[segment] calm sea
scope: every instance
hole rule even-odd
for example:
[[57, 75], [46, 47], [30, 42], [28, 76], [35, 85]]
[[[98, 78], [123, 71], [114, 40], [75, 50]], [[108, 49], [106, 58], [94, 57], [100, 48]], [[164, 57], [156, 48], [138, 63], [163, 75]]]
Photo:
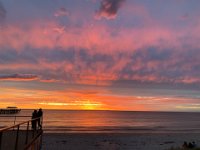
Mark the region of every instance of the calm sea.
[[[194, 133], [200, 133], [200, 113], [191, 113], [169, 112], [134, 112], [112, 111], [82, 111], [48, 110], [44, 110], [44, 118], [43, 127], [45, 132], [58, 133], [80, 132], [89, 133], [94, 132], [96, 133], [101, 132], [130, 133], [169, 133], [173, 132]], [[0, 115], [0, 127], [11, 125], [13, 125], [14, 117], [6, 118], [8, 117], [1, 117], [4, 115]], [[23, 115], [27, 116], [31, 116], [33, 110], [23, 110], [16, 116], [23, 116]], [[16, 122], [17, 123], [28, 119], [26, 118], [19, 118], [17, 117]]]

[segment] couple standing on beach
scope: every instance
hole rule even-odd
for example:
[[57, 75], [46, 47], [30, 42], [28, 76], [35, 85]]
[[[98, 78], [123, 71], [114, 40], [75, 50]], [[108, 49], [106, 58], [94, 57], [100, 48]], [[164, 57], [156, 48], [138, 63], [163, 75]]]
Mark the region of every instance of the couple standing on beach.
[[[35, 130], [36, 130], [37, 126], [38, 123], [38, 126], [41, 130], [42, 126], [41, 121], [43, 114], [43, 112], [41, 108], [37, 111], [38, 110], [34, 110], [32, 114], [32, 119], [34, 119], [36, 120], [32, 120], [32, 129]], [[36, 119], [37, 118], [39, 119]]]

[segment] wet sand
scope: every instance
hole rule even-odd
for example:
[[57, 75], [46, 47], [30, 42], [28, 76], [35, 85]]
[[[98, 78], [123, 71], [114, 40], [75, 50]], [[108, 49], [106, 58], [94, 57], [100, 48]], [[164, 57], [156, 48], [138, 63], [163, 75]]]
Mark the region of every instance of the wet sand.
[[195, 141], [199, 146], [200, 144], [200, 134], [190, 133], [150, 133], [146, 134], [140, 133], [142, 134], [124, 133], [68, 133], [70, 134], [45, 133], [43, 137], [43, 150], [56, 150], [54, 149], [61, 150], [166, 150], [171, 148], [172, 147], [181, 147], [184, 141], [190, 142]]

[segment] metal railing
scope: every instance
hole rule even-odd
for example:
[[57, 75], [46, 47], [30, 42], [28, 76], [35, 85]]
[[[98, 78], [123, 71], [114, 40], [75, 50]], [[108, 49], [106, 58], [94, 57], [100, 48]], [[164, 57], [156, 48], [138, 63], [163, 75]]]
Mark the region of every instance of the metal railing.
[[[42, 121], [43, 123], [42, 117], [37, 118], [28, 120], [29, 121], [24, 121], [20, 123], [16, 124], [15, 125], [16, 117], [29, 117], [27, 116], [15, 116], [14, 125], [7, 127], [1, 128], [0, 131], [0, 150], [4, 150], [2, 144], [3, 146], [2, 140], [3, 142], [3, 134], [8, 131], [10, 131], [14, 133], [16, 138], [14, 140], [14, 149], [12, 150], [19, 150], [19, 144], [19, 139], [24, 139], [19, 137], [19, 132], [25, 132], [25, 137], [23, 143], [25, 144], [21, 145], [20, 143], [21, 148], [20, 149], [21, 150], [21, 149], [25, 150], [32, 149], [33, 146], [34, 148], [34, 150], [37, 149], [37, 150], [41, 149], [41, 143], [43, 131], [42, 128]], [[30, 130], [30, 125], [34, 123], [36, 123], [36, 128], [31, 128]], [[41, 127], [37, 126], [38, 121], [40, 121]], [[30, 137], [30, 132], [32, 132], [31, 139], [29, 139]], [[24, 129], [20, 130], [21, 129], [19, 128], [23, 126], [23, 128]], [[36, 143], [38, 148], [35, 148], [35, 145]], [[8, 116], [6, 117], [10, 117], [12, 116]], [[24, 128], [25, 126], [26, 128], [25, 130]], [[5, 117], [4, 115], [3, 117]]]
[[[9, 123], [10, 123], [9, 126], [12, 124], [13, 125], [15, 125], [17, 121], [18, 122], [23, 122], [27, 120], [27, 118], [31, 118], [33, 116], [25, 116], [11, 115], [0, 115], [0, 125], [3, 121], [4, 122], [6, 121], [1, 119], [3, 118], [8, 119], [9, 118], [10, 119], [14, 119], [12, 120], [8, 120], [5, 122]], [[21, 118], [25, 118], [25, 120], [17, 120], [19, 119], [23, 119]], [[9, 124], [5, 124], [7, 125]]]

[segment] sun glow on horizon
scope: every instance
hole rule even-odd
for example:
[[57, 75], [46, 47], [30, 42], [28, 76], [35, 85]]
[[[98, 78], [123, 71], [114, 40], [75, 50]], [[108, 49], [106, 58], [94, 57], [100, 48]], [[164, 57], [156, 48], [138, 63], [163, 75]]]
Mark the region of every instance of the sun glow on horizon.
[[89, 101], [75, 101], [70, 103], [54, 102], [41, 102], [36, 104], [40, 105], [53, 107], [57, 107], [70, 106], [71, 108], [72, 109], [76, 109], [78, 108], [82, 110], [103, 110], [107, 108], [104, 108], [102, 103], [97, 102], [93, 102], [88, 100]]
[[125, 95], [120, 95], [120, 93], [116, 94], [102, 88], [78, 90], [77, 89], [63, 90], [34, 90], [18, 88], [0, 88], [0, 94], [1, 92], [0, 99], [1, 99], [0, 104], [0, 108], [5, 108], [8, 106], [16, 106], [22, 109], [35, 109], [39, 108], [48, 109], [76, 110], [117, 110], [140, 111], [153, 111], [151, 110], [157, 111], [162, 110], [169, 111], [173, 110], [182, 111], [184, 110], [195, 111], [199, 110], [199, 104], [197, 98], [180, 97], [175, 95], [174, 96], [166, 95], [145, 95], [134, 93], [129, 94]]

